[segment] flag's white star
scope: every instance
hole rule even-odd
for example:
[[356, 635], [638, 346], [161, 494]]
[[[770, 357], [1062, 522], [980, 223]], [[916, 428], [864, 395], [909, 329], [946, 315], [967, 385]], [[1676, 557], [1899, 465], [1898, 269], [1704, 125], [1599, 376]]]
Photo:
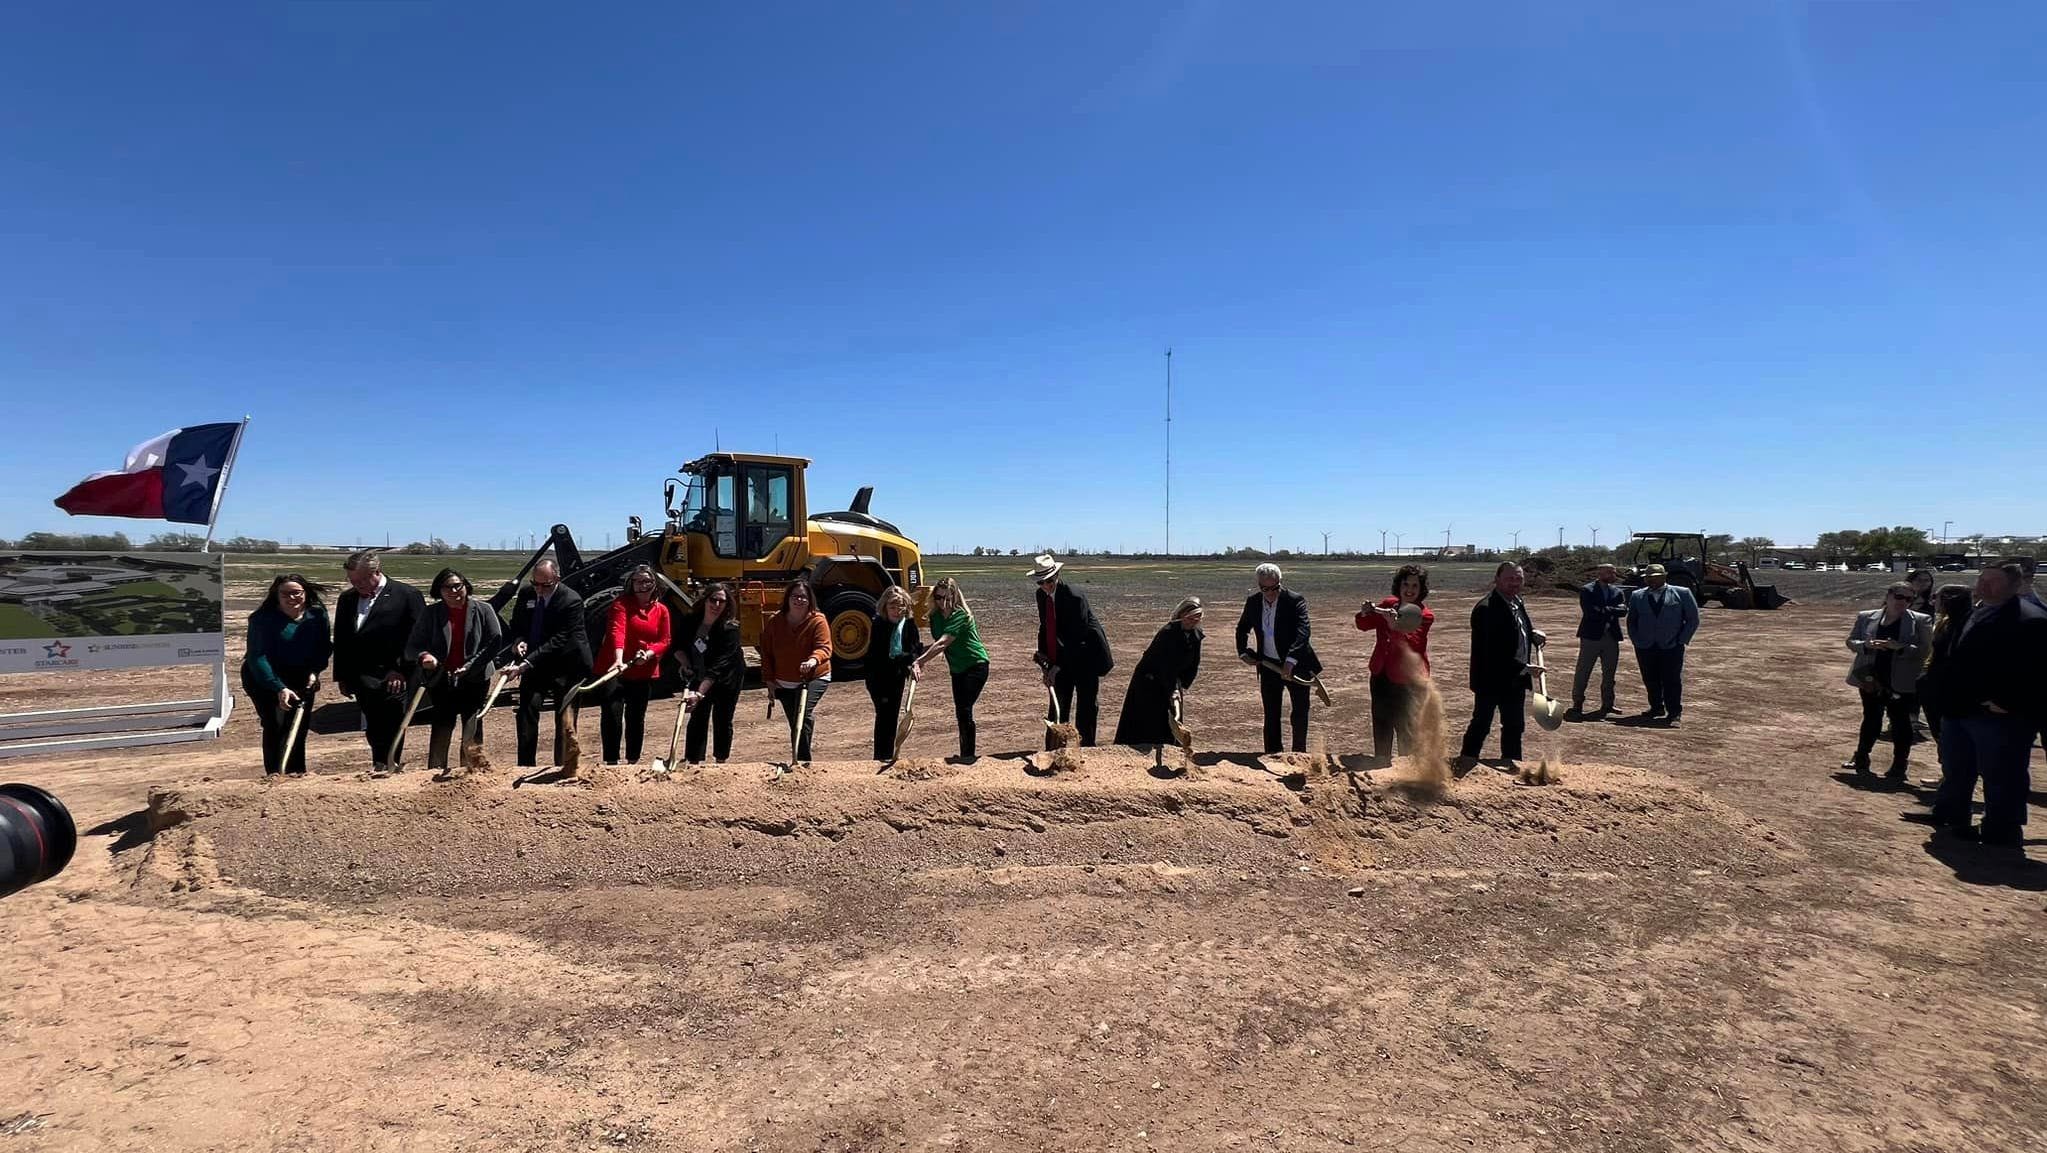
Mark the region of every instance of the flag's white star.
[[206, 459], [203, 455], [196, 463], [187, 463], [181, 462], [176, 466], [184, 471], [185, 475], [181, 484], [205, 486], [209, 484], [213, 476], [219, 472], [218, 468], [209, 467]]

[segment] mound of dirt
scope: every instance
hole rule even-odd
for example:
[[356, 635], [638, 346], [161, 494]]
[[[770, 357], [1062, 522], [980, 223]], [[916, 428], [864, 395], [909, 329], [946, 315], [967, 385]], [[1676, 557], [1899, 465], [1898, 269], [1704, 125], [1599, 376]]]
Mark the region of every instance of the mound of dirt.
[[943, 870], [1158, 863], [1184, 869], [1294, 872], [1304, 859], [1335, 867], [1506, 870], [1729, 867], [1766, 861], [1774, 850], [1742, 816], [1671, 780], [1637, 770], [1574, 764], [1565, 782], [1536, 790], [1486, 769], [1430, 792], [1410, 786], [1425, 777], [1404, 766], [1372, 775], [1331, 773], [1324, 757], [1306, 756], [1289, 782], [1252, 760], [1215, 762], [1191, 777], [1153, 774], [1151, 757], [1133, 750], [1092, 749], [1082, 770], [1032, 777], [1018, 760], [985, 759], [972, 765], [901, 761], [886, 775], [871, 762], [814, 764], [778, 779], [767, 765], [686, 767], [654, 780], [613, 772], [580, 787], [510, 789], [511, 774], [480, 772], [442, 783], [415, 772], [379, 781], [336, 776], [272, 785], [251, 781], [204, 782], [151, 793], [153, 845], [136, 887], [146, 894], [227, 885], [349, 904], [399, 895], [443, 896], [628, 883], [702, 888], [798, 874], [836, 882]]

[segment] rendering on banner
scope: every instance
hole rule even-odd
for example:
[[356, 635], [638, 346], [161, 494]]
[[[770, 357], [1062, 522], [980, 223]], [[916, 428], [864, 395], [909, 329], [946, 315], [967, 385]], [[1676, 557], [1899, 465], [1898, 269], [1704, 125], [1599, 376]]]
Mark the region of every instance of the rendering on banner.
[[0, 674], [220, 663], [223, 659], [223, 572], [221, 554], [191, 553], [0, 553]]

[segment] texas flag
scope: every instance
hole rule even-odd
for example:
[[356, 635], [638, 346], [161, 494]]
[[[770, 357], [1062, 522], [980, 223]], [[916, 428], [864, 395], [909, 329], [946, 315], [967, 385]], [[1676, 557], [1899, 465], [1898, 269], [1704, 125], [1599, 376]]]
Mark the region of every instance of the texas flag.
[[202, 425], [172, 430], [133, 448], [120, 471], [95, 473], [72, 487], [53, 502], [68, 514], [159, 519], [190, 524], [209, 524], [226, 465], [244, 424], [237, 422]]

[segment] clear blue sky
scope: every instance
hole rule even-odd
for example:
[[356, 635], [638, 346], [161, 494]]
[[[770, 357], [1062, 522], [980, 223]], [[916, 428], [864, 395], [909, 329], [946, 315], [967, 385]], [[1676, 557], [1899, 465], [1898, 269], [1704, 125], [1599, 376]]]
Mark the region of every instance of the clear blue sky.
[[597, 543], [635, 511], [656, 520], [663, 476], [712, 445], [810, 455], [814, 506], [838, 506], [858, 483], [925, 545], [1156, 547], [1162, 542], [1162, 349], [1175, 348], [1174, 544], [1377, 547], [1381, 528], [1417, 541], [1544, 542], [1675, 526], [1806, 541], [1821, 530], [1900, 522], [1964, 532], [2047, 532], [2040, 414], [2046, 410], [2047, 7], [2036, 3], [1614, 4], [555, 5], [15, 4], [0, 7], [0, 374], [11, 447], [0, 470], [0, 534], [162, 525], [65, 518], [49, 500], [163, 428], [254, 415], [221, 532], [340, 542], [439, 535], [489, 544], [563, 519]]

